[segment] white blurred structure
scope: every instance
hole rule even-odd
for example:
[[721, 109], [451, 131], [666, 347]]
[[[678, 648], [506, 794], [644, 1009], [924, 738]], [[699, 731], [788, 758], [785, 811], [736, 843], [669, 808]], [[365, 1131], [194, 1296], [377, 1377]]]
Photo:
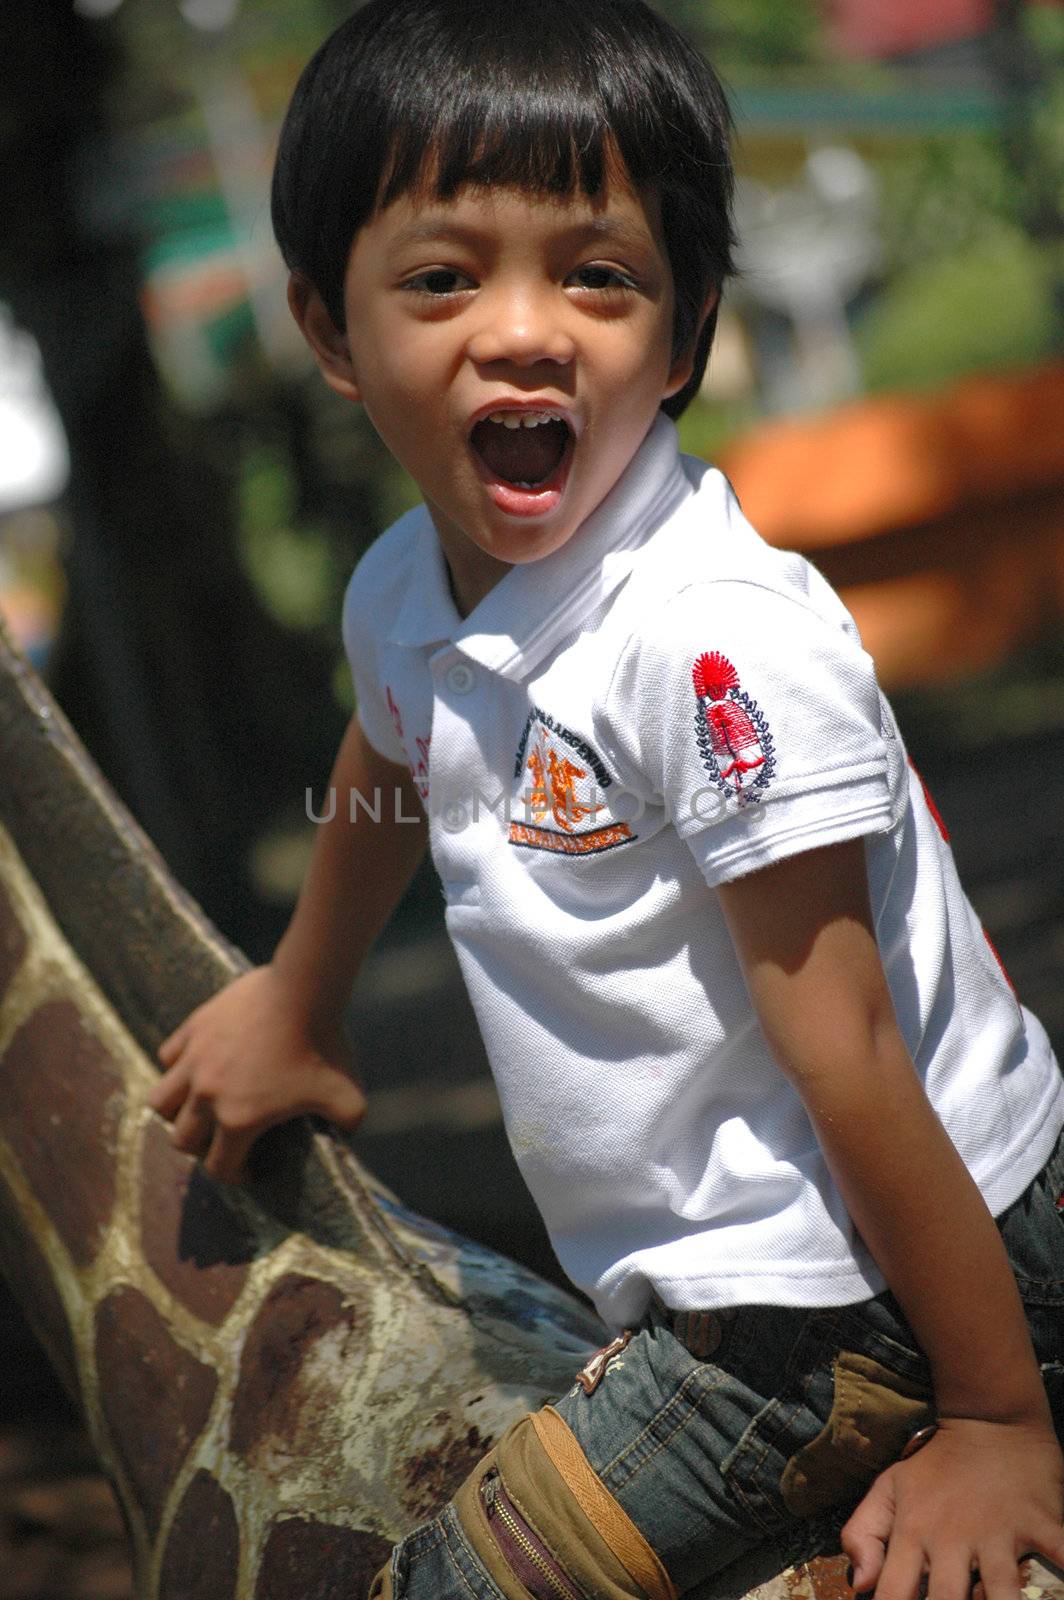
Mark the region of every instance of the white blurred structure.
[[38, 347], [32, 337], [16, 327], [7, 309], [0, 304], [0, 514], [50, 502], [62, 492], [69, 478], [70, 462], [64, 431], [44, 378]]
[[858, 392], [861, 377], [847, 319], [847, 307], [874, 273], [881, 259], [878, 187], [870, 167], [852, 147], [829, 143], [811, 150], [796, 181], [776, 190], [750, 179], [741, 180], [737, 195], [737, 218], [741, 242], [739, 286], [756, 323], [756, 307], [761, 306], [789, 323], [789, 337], [782, 341], [760, 340], [760, 378], [764, 401], [773, 412], [829, 405]]

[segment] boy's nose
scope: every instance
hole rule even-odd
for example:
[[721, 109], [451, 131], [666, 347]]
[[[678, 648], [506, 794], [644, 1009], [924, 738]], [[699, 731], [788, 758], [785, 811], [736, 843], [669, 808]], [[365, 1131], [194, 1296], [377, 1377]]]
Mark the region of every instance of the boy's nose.
[[543, 361], [565, 365], [574, 359], [575, 346], [552, 296], [537, 297], [521, 294], [484, 301], [484, 318], [469, 339], [468, 356], [476, 364], [506, 361], [524, 367]]

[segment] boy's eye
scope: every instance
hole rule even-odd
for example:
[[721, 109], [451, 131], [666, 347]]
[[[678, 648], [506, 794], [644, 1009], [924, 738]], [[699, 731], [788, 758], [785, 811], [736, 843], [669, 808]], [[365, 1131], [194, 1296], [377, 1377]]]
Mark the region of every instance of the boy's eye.
[[630, 290], [636, 287], [635, 280], [618, 268], [603, 264], [593, 263], [578, 268], [571, 276], [569, 281], [577, 287], [593, 291], [616, 290]]
[[454, 269], [442, 268], [432, 268], [414, 275], [404, 281], [402, 288], [434, 296], [445, 296], [473, 287], [472, 281], [464, 274]]

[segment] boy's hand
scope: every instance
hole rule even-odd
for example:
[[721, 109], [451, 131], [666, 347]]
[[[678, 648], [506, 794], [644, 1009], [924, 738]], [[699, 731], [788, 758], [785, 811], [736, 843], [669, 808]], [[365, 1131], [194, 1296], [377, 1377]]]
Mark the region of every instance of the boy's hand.
[[880, 1475], [842, 1531], [842, 1545], [853, 1566], [853, 1587], [859, 1592], [875, 1590], [876, 1600], [914, 1600], [926, 1576], [928, 1600], [967, 1600], [974, 1573], [978, 1571], [987, 1600], [1018, 1600], [1018, 1562], [1025, 1554], [1038, 1554], [1064, 1566], [1064, 1463], [1056, 1440], [1048, 1425], [1005, 1423], [963, 1418], [941, 1419], [936, 1433], [919, 1453], [890, 1467]]
[[166, 1070], [147, 1098], [149, 1106], [173, 1124], [173, 1143], [181, 1150], [201, 1158], [208, 1173], [222, 1182], [240, 1182], [247, 1156], [257, 1137], [270, 1127], [300, 1114], [316, 1113], [349, 1130], [359, 1125], [366, 1109], [365, 1095], [352, 1077], [353, 1061], [338, 1027], [327, 1037], [315, 1036], [315, 1029], [275, 967], [266, 965], [242, 975], [199, 1008], [159, 1047], [158, 1056]]

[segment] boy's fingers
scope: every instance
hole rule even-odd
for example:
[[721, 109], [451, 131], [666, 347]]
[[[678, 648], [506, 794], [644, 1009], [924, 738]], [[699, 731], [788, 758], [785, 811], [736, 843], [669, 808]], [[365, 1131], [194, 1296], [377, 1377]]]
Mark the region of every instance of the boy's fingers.
[[1038, 1555], [1054, 1566], [1064, 1567], [1064, 1529], [1059, 1523], [1047, 1522], [1022, 1547], [1025, 1555]]
[[146, 1097], [146, 1101], [149, 1107], [167, 1120], [172, 1120], [176, 1116], [188, 1093], [188, 1073], [181, 1069], [172, 1067], [152, 1087]]
[[158, 1046], [156, 1054], [158, 1059], [166, 1066], [171, 1066], [183, 1048], [188, 1036], [189, 1029], [187, 1021], [180, 1026]]
[[871, 1590], [878, 1582], [884, 1563], [886, 1546], [894, 1522], [894, 1503], [889, 1478], [885, 1473], [875, 1482], [841, 1532], [841, 1544], [853, 1567], [853, 1587], [859, 1592]]
[[1008, 1548], [989, 1552], [981, 1552], [979, 1558], [979, 1575], [986, 1600], [1018, 1600], [1020, 1589], [1018, 1561]]
[[345, 1076], [340, 1076], [327, 1094], [312, 1109], [340, 1127], [350, 1131], [358, 1127], [365, 1115], [367, 1103], [364, 1093]]
[[[931, 1564], [928, 1577], [927, 1592], [928, 1600], [968, 1600], [972, 1585], [972, 1561], [959, 1551], [950, 1551], [936, 1557]], [[1012, 1593], [1008, 1595], [999, 1595], [997, 1600], [1015, 1600], [1016, 1570], [1013, 1566], [1012, 1579]]]
[[234, 1132], [216, 1128], [210, 1147], [203, 1159], [204, 1170], [216, 1181], [226, 1184], [236, 1184], [242, 1181], [247, 1158], [258, 1132]]
[[1047, 1523], [1042, 1533], [1033, 1540], [1030, 1548], [1045, 1558], [1057, 1567], [1064, 1569], [1064, 1527], [1057, 1523]]
[[852, 1570], [851, 1586], [857, 1594], [868, 1594], [877, 1588], [883, 1568], [886, 1552], [884, 1544], [878, 1541], [871, 1541], [862, 1546], [862, 1554], [858, 1557], [851, 1556]]
[[173, 1124], [172, 1141], [175, 1147], [190, 1155], [203, 1156], [209, 1148], [215, 1127], [214, 1119], [206, 1103], [190, 1095], [184, 1101]]
[[[912, 1544], [901, 1547], [895, 1538], [895, 1543], [888, 1547], [880, 1576], [875, 1585], [876, 1600], [916, 1600], [922, 1591], [924, 1574], [924, 1554], [920, 1547]], [[963, 1593], [967, 1594], [968, 1586], [966, 1580]]]

